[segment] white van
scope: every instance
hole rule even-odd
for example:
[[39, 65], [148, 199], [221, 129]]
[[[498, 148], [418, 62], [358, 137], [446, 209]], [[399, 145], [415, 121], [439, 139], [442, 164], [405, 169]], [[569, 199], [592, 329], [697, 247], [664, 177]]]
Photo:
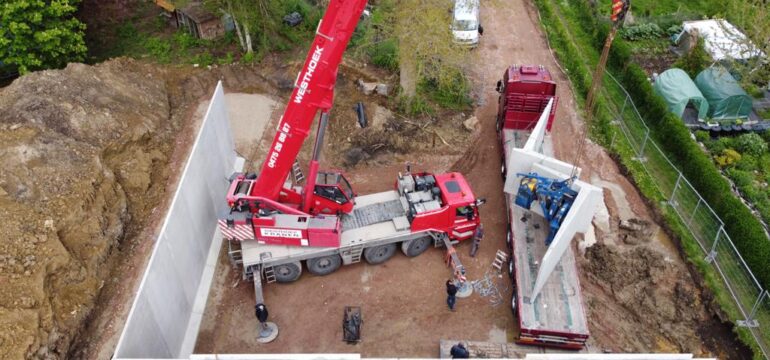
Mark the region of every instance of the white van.
[[480, 36], [483, 34], [483, 28], [480, 23], [479, 14], [479, 0], [456, 0], [454, 7], [451, 28], [455, 41], [459, 44], [471, 47], [475, 47], [478, 45]]

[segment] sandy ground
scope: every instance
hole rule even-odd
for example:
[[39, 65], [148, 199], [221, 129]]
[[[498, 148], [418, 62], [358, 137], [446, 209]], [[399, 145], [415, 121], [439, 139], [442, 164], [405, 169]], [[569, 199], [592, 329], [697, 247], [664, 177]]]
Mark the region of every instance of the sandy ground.
[[[225, 98], [227, 106], [228, 118], [233, 134], [237, 152], [246, 158], [253, 158], [252, 154], [255, 150], [254, 139], [261, 139], [274, 111], [278, 106], [278, 102], [270, 97], [258, 94], [232, 93], [226, 93]], [[200, 105], [205, 111], [208, 102]]]

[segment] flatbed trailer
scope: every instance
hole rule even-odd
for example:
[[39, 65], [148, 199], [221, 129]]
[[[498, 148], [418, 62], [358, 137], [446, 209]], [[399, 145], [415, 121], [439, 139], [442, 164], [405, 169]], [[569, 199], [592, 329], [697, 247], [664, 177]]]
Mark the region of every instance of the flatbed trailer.
[[[537, 297], [531, 298], [539, 267], [539, 260], [543, 258], [548, 248], [544, 243], [548, 232], [548, 225], [543, 217], [515, 205], [515, 195], [506, 194], [509, 224], [507, 243], [511, 254], [509, 262], [509, 271], [514, 287], [511, 305], [519, 323], [520, 333], [517, 343], [532, 345], [548, 346], [578, 350], [583, 348], [589, 336], [585, 310], [583, 304], [575, 257], [572, 248], [567, 249], [556, 268]], [[514, 148], [522, 147], [531, 134], [529, 130], [502, 129], [500, 133], [504, 156], [504, 164]], [[553, 153], [549, 136], [545, 136], [542, 152], [548, 156]]]

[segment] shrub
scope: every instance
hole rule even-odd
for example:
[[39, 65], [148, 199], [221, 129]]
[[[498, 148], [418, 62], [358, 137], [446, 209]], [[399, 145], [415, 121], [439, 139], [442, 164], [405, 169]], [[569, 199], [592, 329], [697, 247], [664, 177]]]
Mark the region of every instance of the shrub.
[[168, 63], [170, 60], [171, 48], [171, 44], [167, 41], [157, 37], [150, 37], [144, 42], [144, 46], [146, 50], [153, 59], [161, 63]]
[[471, 105], [471, 100], [468, 95], [469, 94], [471, 85], [460, 69], [447, 67], [441, 72], [439, 77], [427, 79], [422, 79], [418, 87], [419, 91], [427, 95], [441, 107], [452, 109], [461, 109]]
[[706, 143], [710, 140], [710, 135], [708, 131], [699, 130], [695, 132], [695, 134], [696, 140], [705, 144]]
[[398, 59], [398, 46], [396, 40], [391, 38], [391, 39], [384, 40], [377, 43], [372, 46], [369, 52], [369, 56], [373, 64], [382, 68], [392, 71], [397, 71], [399, 66]]
[[625, 39], [632, 41], [636, 41], [640, 40], [660, 38], [664, 33], [658, 25], [654, 23], [643, 23], [641, 24], [635, 25], [624, 28], [621, 31], [621, 36]]
[[732, 138], [728, 137], [721, 137], [714, 142], [711, 144], [713, 144], [711, 149], [713, 153], [717, 154], [721, 154], [724, 150], [730, 148], [735, 148], [734, 143]]
[[726, 171], [730, 177], [735, 182], [736, 186], [743, 188], [753, 184], [754, 179], [752, 173], [747, 171], [735, 169], [730, 169]]
[[216, 60], [219, 65], [228, 65], [233, 63], [234, 61], [234, 56], [232, 52], [227, 52], [225, 56]]
[[201, 66], [208, 66], [213, 64], [214, 63], [214, 59], [212, 55], [212, 54], [207, 51], [205, 51], [193, 57], [192, 62]]
[[735, 140], [735, 145], [736, 149], [743, 153], [755, 156], [760, 156], [766, 152], [768, 148], [768, 146], [761, 136], [755, 133], [749, 133], [738, 136]]
[[703, 40], [699, 39], [697, 44], [690, 51], [675, 62], [672, 66], [684, 70], [693, 79], [711, 63], [711, 59], [705, 49]]
[[736, 151], [732, 149], [726, 149], [721, 152], [721, 154], [715, 157], [716, 163], [722, 168], [730, 166], [741, 160], [742, 158], [741, 154]]
[[418, 95], [411, 97], [404, 96], [400, 96], [397, 100], [397, 110], [409, 116], [431, 115], [435, 113], [435, 111], [422, 95]]
[[179, 31], [173, 35], [173, 42], [177, 45], [180, 50], [186, 50], [197, 46], [200, 44], [199, 40], [194, 37], [185, 31]]
[[682, 32], [683, 28], [684, 27], [680, 24], [675, 24], [677, 25], [672, 25], [666, 29], [666, 34], [669, 36], [673, 36], [678, 34]]
[[[734, 161], [736, 169], [747, 171], [753, 171], [758, 169], [758, 160], [756, 157], [749, 154], [743, 154], [735, 161]], [[728, 151], [733, 150], [729, 149]]]

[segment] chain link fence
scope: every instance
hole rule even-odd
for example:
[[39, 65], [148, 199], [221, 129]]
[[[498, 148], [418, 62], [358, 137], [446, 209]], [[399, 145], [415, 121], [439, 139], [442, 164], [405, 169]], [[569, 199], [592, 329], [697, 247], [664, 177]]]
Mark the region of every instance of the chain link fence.
[[635, 160], [640, 161], [648, 174], [655, 179], [654, 183], [702, 249], [705, 261], [712, 266], [720, 276], [726, 290], [733, 299], [741, 317], [733, 320], [737, 326], [748, 328], [766, 358], [770, 357], [770, 292], [762, 287], [748, 267], [724, 229], [724, 223], [652, 139], [650, 131], [627, 92], [611, 74], [607, 73], [609, 80], [605, 82], [609, 88], [608, 92], [621, 94], [625, 98], [621, 102], [613, 97], [614, 113], [614, 124], [619, 128], [635, 154]]

